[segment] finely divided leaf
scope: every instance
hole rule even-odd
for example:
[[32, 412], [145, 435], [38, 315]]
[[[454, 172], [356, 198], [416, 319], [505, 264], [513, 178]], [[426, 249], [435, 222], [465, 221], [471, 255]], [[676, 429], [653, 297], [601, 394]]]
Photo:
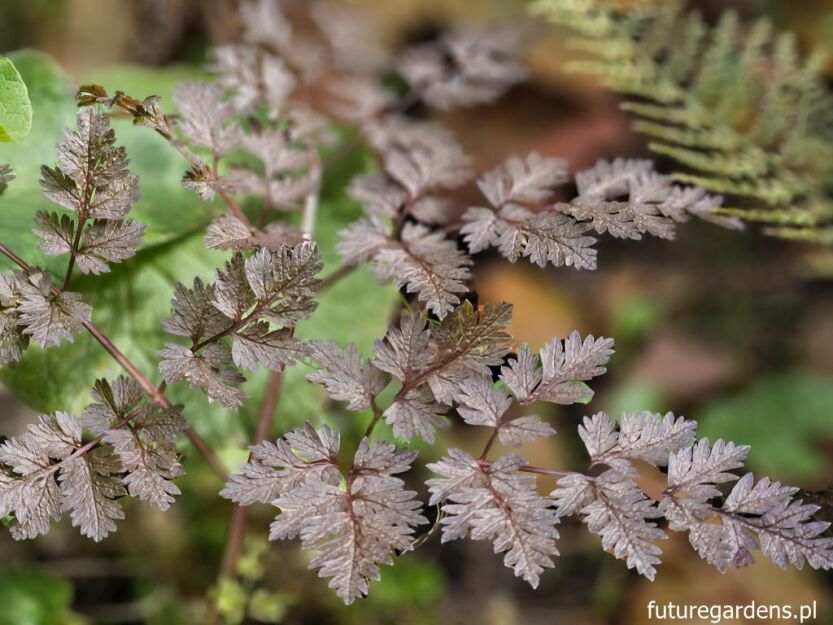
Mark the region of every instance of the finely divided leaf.
[[460, 449], [450, 448], [447, 456], [442, 457], [439, 461], [426, 465], [429, 470], [442, 477], [432, 478], [426, 481], [431, 497], [428, 505], [436, 505], [447, 500], [452, 493], [482, 483], [482, 473], [478, 462], [468, 454]]
[[22, 327], [22, 332], [43, 347], [58, 345], [65, 340], [72, 342], [73, 334], [81, 330], [84, 322], [88, 322], [91, 317], [91, 308], [82, 301], [80, 294], [64, 291], [53, 295], [51, 284], [47, 275], [35, 270], [18, 279], [16, 285], [20, 290], [16, 295], [19, 301], [16, 308], [18, 325]]
[[[541, 381], [534, 391], [525, 393], [526, 397], [520, 401], [525, 404], [538, 400], [561, 404], [569, 404], [588, 400], [593, 394], [582, 382], [605, 373], [605, 365], [613, 353], [613, 339], [586, 337], [582, 340], [578, 332], [574, 332], [564, 340], [555, 339], [546, 344], [541, 350], [540, 354], [542, 366]], [[536, 380], [538, 376], [534, 368], [534, 362], [530, 356], [525, 356], [522, 370], [520, 362], [514, 366], [516, 370], [515, 375], [523, 375], [528, 379], [533, 376]]]
[[554, 189], [568, 181], [567, 163], [562, 159], [542, 156], [534, 151], [524, 159], [514, 156], [510, 157], [504, 164], [484, 174], [477, 182], [481, 191], [495, 208], [500, 208], [507, 203], [526, 203], [545, 202], [553, 196]]
[[62, 493], [62, 506], [65, 511], [69, 511], [73, 526], [78, 527], [82, 534], [98, 542], [116, 529], [116, 521], [124, 518], [124, 512], [116, 499], [127, 493], [116, 475], [123, 470], [117, 457], [107, 447], [97, 447], [85, 455], [69, 459], [62, 463], [58, 479]]
[[409, 293], [415, 293], [438, 318], [443, 319], [460, 301], [460, 295], [469, 291], [466, 283], [470, 278], [469, 267], [472, 263], [471, 259], [457, 248], [456, 244], [439, 232], [432, 232], [423, 225], [409, 223], [403, 228], [400, 245], [380, 248], [374, 256], [373, 270], [381, 281], [392, 281], [397, 288], [405, 287]]
[[641, 574], [651, 580], [655, 579], [656, 571], [655, 566], [659, 564], [660, 548], [655, 545], [654, 541], [667, 539], [666, 534], [653, 523], [647, 520], [662, 516], [651, 499], [647, 498], [633, 481], [621, 479], [621, 475], [612, 471], [608, 474], [604, 474], [594, 482], [592, 502], [582, 508], [580, 513], [589, 531], [598, 534], [602, 540], [602, 547], [612, 552], [615, 557], [626, 560], [628, 568], [634, 568]]
[[252, 233], [247, 225], [234, 216], [229, 214], [223, 214], [213, 220], [206, 230], [205, 243], [208, 248], [237, 251], [252, 250], [252, 245], [250, 241]]
[[349, 195], [360, 202], [365, 213], [370, 216], [380, 216], [395, 217], [407, 199], [407, 194], [402, 187], [390, 180], [385, 175], [378, 174], [363, 174], [355, 177], [351, 182], [347, 190]]
[[737, 480], [739, 476], [729, 472], [742, 466], [749, 450], [748, 446], [717, 440], [712, 446], [707, 439], [700, 439], [696, 444], [671, 454], [668, 466], [668, 487], [673, 492], [680, 492], [697, 501], [704, 501], [721, 493], [714, 485]]
[[88, 107], [77, 114], [77, 130], [65, 132], [64, 141], [57, 145], [58, 168], [42, 167], [41, 185], [46, 196], [58, 205], [77, 213], [80, 218], [122, 219], [138, 199], [138, 179], [127, 171], [128, 160], [124, 148], [115, 146], [115, 133], [110, 127], [108, 116]]
[[249, 505], [255, 502], [271, 503], [285, 492], [289, 492], [311, 479], [337, 486], [342, 477], [337, 467], [337, 457], [339, 446], [339, 433], [324, 425], [319, 432], [307, 422], [303, 427], [292, 431], [274, 443], [267, 441], [250, 447], [251, 455], [249, 462], [243, 466], [240, 473], [232, 476], [220, 495], [242, 505]]
[[165, 331], [171, 334], [188, 337], [195, 341], [205, 337], [212, 336], [226, 329], [230, 323], [214, 303], [215, 289], [213, 284], [204, 284], [199, 278], [195, 278], [193, 288], [189, 289], [180, 283], [176, 284], [174, 288], [174, 296], [171, 302], [171, 317], [162, 321], [162, 325]]
[[591, 458], [595, 459], [602, 456], [611, 450], [614, 449], [618, 440], [618, 434], [615, 422], [604, 413], [600, 412], [590, 417], [584, 417], [582, 424], [578, 426], [578, 432]]
[[433, 43], [416, 46], [406, 51], [398, 63], [398, 68], [416, 91], [431, 105], [443, 109], [472, 106], [489, 103], [499, 98], [507, 89], [526, 78], [526, 72], [517, 59], [521, 45], [521, 38], [517, 31], [505, 29], [488, 32], [480, 32], [473, 30], [460, 30], [450, 33]]
[[306, 379], [324, 386], [330, 396], [335, 400], [347, 402], [348, 410], [364, 410], [369, 406], [379, 392], [387, 385], [389, 378], [371, 363], [362, 359], [355, 344], [351, 343], [343, 350], [332, 340], [327, 342], [321, 341], [314, 341], [308, 344], [311, 359], [320, 369], [308, 375]]
[[509, 203], [497, 212], [482, 208], [469, 208], [462, 218], [464, 223], [461, 232], [472, 253], [494, 246], [505, 257], [513, 263], [523, 256], [540, 267], [545, 267], [549, 262], [555, 266], [572, 266], [577, 269], [596, 269], [595, 238], [584, 235], [590, 228], [555, 210], [544, 210], [537, 212]]
[[499, 366], [508, 352], [509, 334], [505, 331], [511, 319], [512, 307], [508, 303], [488, 303], [478, 310], [467, 299], [437, 326], [433, 327], [431, 335], [431, 346], [434, 358], [430, 368], [430, 375], [423, 375], [437, 400], [447, 404], [452, 404], [460, 382], [474, 374], [488, 375], [491, 367]]
[[337, 459], [339, 435], [324, 425], [319, 432], [307, 423], [304, 428], [293, 431], [274, 445], [267, 443], [252, 447], [252, 458], [240, 474], [232, 477], [220, 495], [245, 505], [258, 501], [271, 502], [281, 510], [270, 527], [270, 539], [287, 539], [300, 536], [303, 548], [317, 552], [309, 564], [320, 576], [330, 578], [330, 585], [347, 604], [367, 593], [369, 580], [379, 578], [379, 564], [392, 564], [396, 553], [412, 549], [414, 527], [427, 522], [420, 512], [421, 506], [413, 491], [404, 490], [404, 483], [393, 475], [408, 470], [416, 454], [410, 451], [399, 451], [391, 444], [363, 439], [355, 455], [349, 479], [343, 482]]
[[468, 536], [475, 540], [491, 540], [496, 553], [506, 552], [504, 563], [533, 587], [537, 587], [541, 571], [554, 565], [554, 558], [559, 554], [554, 542], [559, 537], [555, 526], [559, 518], [548, 500], [538, 494], [533, 475], [519, 471], [526, 461], [517, 456], [504, 456], [487, 468], [478, 466], [478, 462], [459, 451], [453, 455], [429, 466], [431, 470], [439, 473], [444, 477], [428, 481], [433, 501], [444, 501], [443, 542]]
[[281, 371], [288, 365], [303, 359], [307, 353], [306, 346], [300, 341], [291, 336], [287, 330], [270, 330], [268, 324], [264, 322], [258, 322], [232, 333], [232, 359], [237, 366], [256, 371], [259, 366], [275, 371]]
[[217, 270], [213, 297], [211, 302], [215, 308], [229, 319], [234, 320], [240, 320], [244, 315], [255, 303], [255, 296], [249, 284], [246, 272], [245, 260], [242, 254], [236, 252], [231, 260], [225, 263], [223, 270]]
[[432, 150], [418, 149], [407, 150], [393, 149], [385, 154], [384, 170], [408, 192], [409, 197], [412, 201], [436, 189], [451, 189], [461, 186], [469, 179], [469, 160], [456, 144], [449, 144], [445, 146], [434, 146]]
[[375, 341], [375, 354], [372, 362], [374, 366], [393, 375], [401, 381], [406, 382], [410, 381], [429, 367], [433, 360], [433, 355], [429, 349], [430, 333], [426, 329], [426, 321], [421, 315], [405, 312], [401, 315], [398, 328], [390, 326], [384, 339]]
[[395, 400], [383, 413], [386, 420], [392, 427], [395, 436], [404, 440], [409, 443], [415, 435], [430, 443], [434, 443], [436, 427], [446, 427], [447, 423], [444, 418], [447, 409], [435, 401], [430, 391], [425, 386], [407, 391], [404, 395], [398, 396]]
[[366, 219], [360, 219], [339, 232], [339, 242], [336, 248], [344, 264], [349, 265], [356, 265], [370, 261], [383, 249], [393, 244], [388, 227], [380, 217], [374, 215]]
[[465, 380], [460, 384], [459, 389], [457, 413], [470, 425], [481, 425], [496, 428], [500, 425], [504, 415], [512, 405], [512, 400], [503, 389], [495, 387], [490, 377], [484, 376], [474, 376]]
[[176, 85], [173, 91], [173, 99], [179, 113], [177, 126], [192, 145], [210, 150], [214, 155], [221, 156], [235, 149], [242, 139], [242, 132], [237, 124], [229, 123], [229, 119], [234, 112], [229, 102], [223, 100], [223, 90], [219, 85], [193, 81], [180, 83]]
[[509, 360], [508, 364], [501, 367], [500, 378], [509, 388], [519, 402], [525, 402], [529, 400], [535, 390], [541, 382], [543, 378], [537, 355], [532, 352], [528, 346], [524, 345], [515, 358]]
[[236, 409], [241, 405], [245, 395], [237, 386], [245, 380], [232, 366], [232, 358], [230, 349], [215, 342], [205, 347], [199, 354], [195, 354], [188, 348], [184, 346], [169, 344], [161, 351], [160, 371], [168, 384], [185, 378], [191, 387], [204, 389], [210, 401], [217, 401], [227, 408]]
[[494, 385], [488, 376], [474, 376], [460, 383], [457, 411], [467, 424], [488, 426], [498, 429], [498, 437], [502, 444], [517, 447], [541, 437], [550, 436], [556, 432], [553, 428], [534, 415], [509, 419], [504, 416], [512, 404], [512, 400], [506, 391]]
[[812, 568], [833, 569], [833, 539], [825, 535], [830, 523], [813, 519], [819, 508], [793, 499], [797, 489], [764, 478], [756, 483], [752, 474], [747, 472], [734, 486], [720, 508], [713, 507], [702, 501], [702, 497], [709, 494], [695, 491], [693, 495], [679, 498], [669, 494], [664, 499], [661, 507], [671, 524], [672, 529], [688, 532], [691, 544], [702, 558], [723, 573], [731, 566], [738, 568], [754, 563], [753, 550], [760, 549], [761, 553], [783, 569], [791, 565], [801, 569], [806, 561]]
[[308, 317], [314, 310], [317, 304], [313, 299], [321, 282], [316, 276], [322, 266], [316, 244], [305, 242], [290, 248], [283, 248], [275, 252], [263, 248], [245, 261], [245, 274], [258, 302], [258, 317], [279, 325], [290, 326]]
[[643, 413], [622, 413], [617, 433], [615, 423], [603, 413], [599, 413], [591, 418], [585, 418], [584, 425], [579, 427], [579, 432], [594, 463], [602, 463], [612, 465], [620, 460], [640, 460], [656, 466], [664, 466], [668, 464], [669, 455], [680, 450], [693, 442], [695, 437], [696, 422], [680, 417], [676, 419], [671, 412], [664, 415], [643, 412]]
[[615, 237], [637, 239], [644, 233], [668, 239], [674, 239], [674, 222], [683, 221], [691, 214], [700, 216], [708, 212], [706, 205], [712, 208], [720, 204], [720, 198], [707, 197], [701, 188], [681, 188], [671, 184], [671, 178], [655, 173], [651, 161], [617, 159], [613, 162], [599, 161], [592, 169], [577, 173], [578, 197], [569, 205], [564, 205], [561, 210], [584, 222], [588, 222], [599, 234], [607, 232]]
[[39, 238], [39, 246], [45, 254], [54, 256], [69, 253], [73, 246], [75, 231], [75, 224], [68, 214], [60, 215], [53, 212], [38, 211], [35, 216], [34, 221], [36, 228], [32, 231]]
[[125, 219], [121, 221], [111, 220], [97, 220], [87, 226], [83, 233], [76, 256], [76, 264], [83, 273], [99, 274], [109, 272], [108, 263], [117, 263], [134, 256], [140, 246], [142, 237], [145, 231], [145, 226], [130, 219]]

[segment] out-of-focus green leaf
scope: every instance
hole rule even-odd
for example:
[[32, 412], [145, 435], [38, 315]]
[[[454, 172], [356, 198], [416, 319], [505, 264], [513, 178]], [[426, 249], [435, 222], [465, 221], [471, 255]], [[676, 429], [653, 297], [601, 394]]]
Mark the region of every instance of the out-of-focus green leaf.
[[655, 326], [662, 313], [661, 305], [658, 299], [642, 293], [638, 293], [625, 298], [613, 308], [610, 333], [616, 338], [618, 348], [639, 339]]
[[264, 589], [257, 589], [252, 594], [249, 603], [249, 615], [258, 622], [267, 623], [280, 623], [283, 619], [287, 611], [288, 603], [286, 596], [279, 593], [270, 592]]
[[[37, 189], [41, 163], [55, 161], [55, 145], [62, 137], [62, 129], [71, 123], [76, 109], [70, 79], [49, 55], [27, 49], [13, 52], [9, 55], [27, 86], [32, 108], [32, 128], [25, 140], [18, 145], [0, 145], [0, 161], [11, 163], [17, 174], [17, 178], [6, 193], [12, 193], [19, 188]], [[0, 216], [8, 210], [10, 202], [4, 201]]]
[[14, 64], [9, 58], [0, 58], [0, 142], [18, 142], [24, 139], [31, 129], [32, 119], [32, 108], [26, 86]]
[[381, 579], [368, 596], [365, 609], [369, 616], [374, 613], [379, 614], [379, 622], [387, 621], [381, 615], [396, 615], [395, 620], [399, 623], [428, 624], [437, 622], [440, 616], [436, 607], [443, 594], [446, 583], [442, 572], [436, 564], [421, 560], [411, 554], [397, 559], [395, 566], [381, 568]]
[[646, 381], [627, 381], [608, 392], [604, 398], [603, 404], [607, 413], [613, 419], [618, 420], [621, 414], [625, 412], [636, 413], [644, 411], [664, 412], [664, 399], [661, 391], [657, 386]]
[[237, 582], [228, 578], [221, 578], [216, 587], [212, 589], [211, 594], [217, 611], [222, 617], [224, 625], [236, 625], [242, 622], [245, 615], [247, 599], [247, 594], [245, 589]]
[[82, 623], [69, 613], [72, 597], [72, 588], [68, 582], [33, 569], [9, 570], [0, 573], [0, 625], [68, 625]]
[[236, 573], [243, 579], [250, 582], [256, 582], [263, 578], [264, 573], [263, 556], [269, 551], [269, 544], [264, 537], [249, 536], [244, 545], [244, 549], [238, 562]]
[[805, 480], [819, 477], [825, 468], [825, 459], [822, 449], [823, 443], [832, 439], [830, 425], [833, 415], [833, 381], [815, 374], [795, 372], [767, 378], [736, 395], [719, 400], [708, 406], [700, 416], [699, 434], [713, 439], [720, 438], [751, 445], [748, 467], [777, 479]]

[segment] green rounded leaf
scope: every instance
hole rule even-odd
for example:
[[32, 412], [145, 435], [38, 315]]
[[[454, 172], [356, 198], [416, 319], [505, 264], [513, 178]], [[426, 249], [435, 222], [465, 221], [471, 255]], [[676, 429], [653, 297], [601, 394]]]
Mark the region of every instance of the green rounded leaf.
[[27, 88], [13, 62], [8, 57], [0, 59], [0, 142], [19, 142], [29, 134], [32, 122], [32, 109]]

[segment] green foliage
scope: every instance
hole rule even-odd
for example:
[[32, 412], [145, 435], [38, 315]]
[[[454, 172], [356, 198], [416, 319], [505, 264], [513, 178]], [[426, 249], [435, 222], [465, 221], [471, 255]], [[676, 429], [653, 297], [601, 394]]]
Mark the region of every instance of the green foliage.
[[[74, 278], [72, 288], [82, 293], [94, 311], [93, 320], [140, 370], [152, 375], [166, 338], [159, 320], [167, 317], [175, 282], [191, 283], [194, 277], [213, 280], [213, 268], [222, 265], [225, 254], [206, 249], [201, 236], [212, 215], [212, 207], [181, 187], [180, 178], [187, 164], [160, 136], [126, 122], [113, 122], [119, 143], [127, 146], [131, 172], [139, 175], [141, 196], [130, 215], [148, 226], [139, 254], [104, 276]], [[38, 187], [39, 165], [54, 161], [54, 144], [62, 138], [62, 128], [72, 126], [76, 108], [69, 80], [52, 59], [41, 53], [27, 51], [11, 54], [30, 90], [34, 113], [33, 131], [25, 142], [11, 148], [0, 145], [0, 162], [14, 162], [17, 176], [0, 202], [0, 230], [25, 260], [44, 266], [58, 279], [64, 274], [66, 259], [42, 256], [31, 231], [34, 212], [49, 205]], [[88, 390], [96, 378], [116, 376], [121, 370], [91, 337], [85, 334], [76, 336], [75, 343], [47, 351], [33, 346], [16, 366], [2, 369], [0, 380], [27, 404], [39, 411], [80, 411], [89, 401]], [[350, 340], [369, 353], [373, 338], [385, 332], [386, 313], [396, 296], [394, 289], [379, 287], [368, 273], [359, 270], [319, 297], [321, 303], [313, 319], [298, 328], [300, 338], [328, 336], [344, 344]], [[228, 411], [188, 389], [187, 385], [177, 384], [167, 393], [174, 403], [187, 403], [198, 430], [224, 446], [236, 447], [255, 419], [268, 372], [261, 370], [251, 375], [243, 388], [250, 395], [237, 417], [230, 419]], [[326, 266], [335, 267], [337, 232], [359, 215], [359, 206], [335, 190], [343, 189], [342, 181], [367, 166], [364, 152], [356, 151], [355, 155], [331, 166], [326, 173], [316, 234]], [[166, 95], [175, 81], [190, 77], [192, 69], [147, 70], [127, 66], [97, 72], [91, 79], [111, 81], [114, 88]], [[321, 411], [327, 397], [322, 389], [306, 382], [307, 367], [302, 364], [288, 369], [280, 405], [293, 407], [285, 413], [299, 422]], [[6, 260], [0, 260], [0, 268], [10, 268]]]
[[211, 591], [210, 596], [225, 625], [239, 625], [247, 615], [258, 622], [267, 623], [281, 623], [292, 598], [283, 593], [273, 592], [256, 586], [262, 581], [265, 571], [263, 560], [269, 548], [267, 540], [253, 539], [246, 542], [245, 548], [237, 567], [238, 579], [222, 578]]
[[657, 385], [645, 380], [632, 380], [624, 383], [614, 388], [607, 396], [604, 403], [606, 411], [611, 414], [617, 414], [639, 412], [643, 410], [654, 411], [660, 411], [667, 403], [661, 389]]
[[761, 381], [736, 395], [718, 401], [707, 407], [699, 418], [703, 435], [711, 438], [734, 437], [747, 441], [760, 452], [749, 458], [753, 469], [777, 478], [803, 480], [822, 477], [826, 468], [824, 445], [830, 438], [830, 420], [833, 403], [833, 383], [826, 377], [805, 373], [791, 373], [775, 376]]
[[249, 604], [249, 613], [251, 617], [257, 621], [264, 623], [280, 623], [283, 619], [288, 606], [286, 600], [280, 593], [273, 593], [263, 589], [257, 589], [252, 594]]
[[628, 296], [621, 301], [612, 312], [611, 325], [611, 335], [617, 337], [617, 347], [621, 351], [624, 346], [628, 346], [646, 335], [660, 322], [663, 313], [662, 303], [655, 298], [643, 293], [638, 293]]
[[46, 574], [34, 569], [8, 570], [0, 574], [0, 625], [78, 625], [81, 621], [71, 615], [69, 610], [72, 598], [72, 589], [69, 582]]
[[212, 593], [212, 599], [215, 603], [217, 611], [223, 617], [223, 622], [227, 625], [238, 624], [242, 622], [246, 612], [247, 595], [242, 585], [235, 581], [227, 578], [222, 578]]
[[[442, 611], [434, 608], [442, 598], [444, 589], [448, 583], [438, 566], [411, 556], [400, 559], [395, 567], [385, 567], [380, 582], [374, 589], [374, 593], [367, 596], [368, 612], [379, 614], [379, 620], [387, 621], [385, 615], [397, 622], [424, 625], [435, 623]], [[409, 606], [404, 611], [403, 606]]]
[[31, 129], [32, 117], [32, 108], [26, 86], [14, 64], [9, 58], [0, 58], [0, 142], [18, 142], [24, 139]]
[[768, 233], [782, 237], [833, 243], [833, 205], [828, 188], [833, 176], [833, 100], [821, 81], [822, 55], [802, 60], [792, 33], [773, 34], [770, 22], [760, 19], [747, 29], [740, 26], [737, 14], [728, 10], [713, 27], [706, 24], [698, 13], [685, 11], [681, 0], [639, 5], [625, 12], [617, 10], [622, 3], [591, 0], [536, 0], [533, 11], [577, 32], [570, 45], [590, 57], [571, 63], [572, 69], [595, 74], [610, 88], [628, 97], [622, 107], [636, 115], [635, 129], [651, 137], [650, 149], [677, 162], [674, 178], [741, 200], [742, 208], [722, 208], [719, 213], [771, 224]]

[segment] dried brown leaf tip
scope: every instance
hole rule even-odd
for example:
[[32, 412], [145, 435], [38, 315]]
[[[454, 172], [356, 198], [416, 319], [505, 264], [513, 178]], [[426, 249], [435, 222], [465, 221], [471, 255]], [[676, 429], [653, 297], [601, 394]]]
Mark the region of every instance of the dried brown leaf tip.
[[169, 131], [169, 121], [159, 108], [159, 97], [153, 95], [146, 98], [141, 101], [121, 91], [116, 91], [112, 97], [102, 85], [88, 84], [80, 87], [76, 93], [76, 101], [79, 107], [86, 107], [98, 104], [109, 107], [116, 107], [134, 119], [133, 123], [139, 125], [146, 125], [159, 131], [164, 135]]
[[110, 99], [106, 89], [103, 86], [95, 84], [87, 84], [79, 87], [76, 93], [76, 101], [79, 107], [85, 107], [100, 103], [107, 103]]

